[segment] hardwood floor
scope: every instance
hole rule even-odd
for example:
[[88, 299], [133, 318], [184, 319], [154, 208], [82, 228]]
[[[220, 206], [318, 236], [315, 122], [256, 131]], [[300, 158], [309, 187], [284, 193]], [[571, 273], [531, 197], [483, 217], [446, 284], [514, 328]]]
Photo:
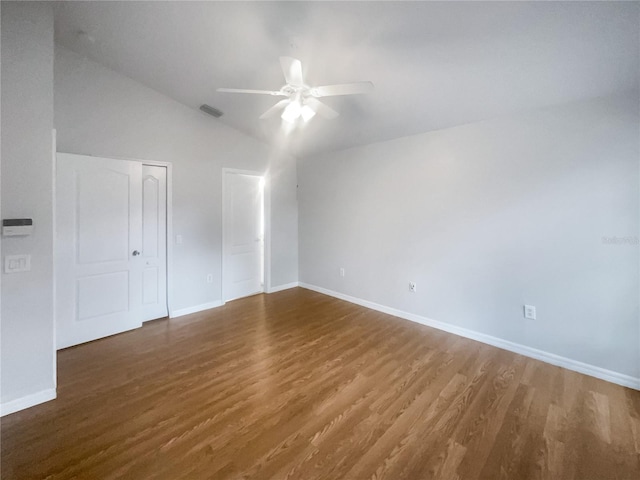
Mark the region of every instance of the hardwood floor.
[[1, 419], [2, 479], [12, 479], [359, 479], [576, 479], [640, 479], [640, 392], [625, 388], [299, 288], [235, 301], [221, 308], [177, 319], [151, 322], [141, 329], [58, 352], [58, 399]]

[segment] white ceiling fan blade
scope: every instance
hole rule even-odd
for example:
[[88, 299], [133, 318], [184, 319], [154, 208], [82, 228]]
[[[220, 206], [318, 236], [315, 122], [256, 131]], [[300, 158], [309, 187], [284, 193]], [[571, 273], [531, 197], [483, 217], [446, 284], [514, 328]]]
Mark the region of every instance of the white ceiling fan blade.
[[336, 96], [340, 95], [363, 94], [373, 91], [374, 87], [373, 83], [369, 81], [365, 81], [363, 82], [357, 82], [345, 84], [339, 84], [315, 87], [311, 89], [311, 94], [315, 97]]
[[270, 91], [262, 90], [244, 89], [222, 88], [218, 88], [216, 91], [226, 93], [242, 93], [257, 94], [261, 94], [277, 96], [288, 96], [280, 91]]
[[340, 115], [339, 113], [316, 99], [311, 97], [306, 100], [306, 104], [310, 107], [317, 113], [321, 116], [327, 119], [333, 119]]
[[302, 66], [300, 60], [290, 57], [280, 57], [280, 61], [281, 65], [287, 84], [294, 86], [303, 86], [304, 84], [302, 74]]
[[278, 114], [280, 110], [282, 110], [290, 103], [290, 99], [286, 99], [280, 101], [273, 106], [265, 112], [258, 118], [262, 119], [266, 119], [274, 116]]

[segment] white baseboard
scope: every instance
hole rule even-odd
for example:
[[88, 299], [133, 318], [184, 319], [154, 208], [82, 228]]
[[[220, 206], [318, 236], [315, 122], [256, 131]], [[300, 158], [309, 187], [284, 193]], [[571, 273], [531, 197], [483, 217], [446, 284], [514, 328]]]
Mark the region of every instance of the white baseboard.
[[633, 389], [640, 390], [640, 378], [638, 378], [592, 365], [534, 348], [478, 332], [386, 306], [316, 286], [300, 282], [298, 286], [375, 310], [454, 334], [490, 345], [551, 364]]
[[[216, 301], [189, 307], [170, 311], [169, 318], [175, 318], [186, 315], [222, 306], [225, 303], [221, 301]], [[285, 290], [299, 286], [298, 282], [293, 282], [291, 283], [277, 286], [273, 287], [266, 291], [266, 293], [273, 293]]]
[[190, 307], [174, 310], [171, 311], [169, 317], [174, 318], [206, 310], [219, 307], [223, 305], [223, 301], [215, 301]]
[[0, 416], [4, 416], [51, 400], [56, 399], [56, 388], [45, 390], [32, 394], [10, 401], [0, 404]]
[[267, 293], [274, 293], [285, 290], [297, 287], [299, 286], [299, 282], [292, 282], [290, 283], [281, 285], [269, 288], [266, 292]]

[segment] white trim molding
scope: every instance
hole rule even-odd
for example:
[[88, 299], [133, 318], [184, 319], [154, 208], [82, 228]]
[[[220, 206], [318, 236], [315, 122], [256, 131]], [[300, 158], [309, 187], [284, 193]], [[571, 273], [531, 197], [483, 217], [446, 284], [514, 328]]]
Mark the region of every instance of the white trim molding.
[[265, 292], [269, 294], [289, 289], [294, 288], [299, 286], [299, 282], [292, 282], [290, 283], [281, 285], [269, 288]]
[[174, 310], [170, 311], [169, 318], [175, 318], [210, 309], [216, 308], [222, 306], [224, 303], [220, 300], [212, 302], [206, 303], [190, 307]]
[[468, 329], [460, 327], [383, 305], [302, 282], [298, 282], [300, 287], [330, 296], [374, 310], [434, 328], [496, 347], [551, 364], [636, 390], [640, 390], [640, 378], [630, 376], [541, 350]]
[[26, 409], [45, 402], [53, 400], [56, 398], [56, 388], [48, 389], [16, 399], [0, 404], [0, 416], [3, 416], [14, 413], [18, 411]]

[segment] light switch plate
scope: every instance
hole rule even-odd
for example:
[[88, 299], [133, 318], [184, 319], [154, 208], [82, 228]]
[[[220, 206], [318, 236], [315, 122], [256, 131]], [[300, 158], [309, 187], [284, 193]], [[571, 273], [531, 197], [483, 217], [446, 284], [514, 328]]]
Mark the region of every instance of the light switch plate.
[[31, 255], [25, 254], [19, 255], [9, 255], [5, 256], [4, 261], [4, 272], [8, 274], [9, 273], [16, 273], [20, 272], [29, 271], [31, 266]]

